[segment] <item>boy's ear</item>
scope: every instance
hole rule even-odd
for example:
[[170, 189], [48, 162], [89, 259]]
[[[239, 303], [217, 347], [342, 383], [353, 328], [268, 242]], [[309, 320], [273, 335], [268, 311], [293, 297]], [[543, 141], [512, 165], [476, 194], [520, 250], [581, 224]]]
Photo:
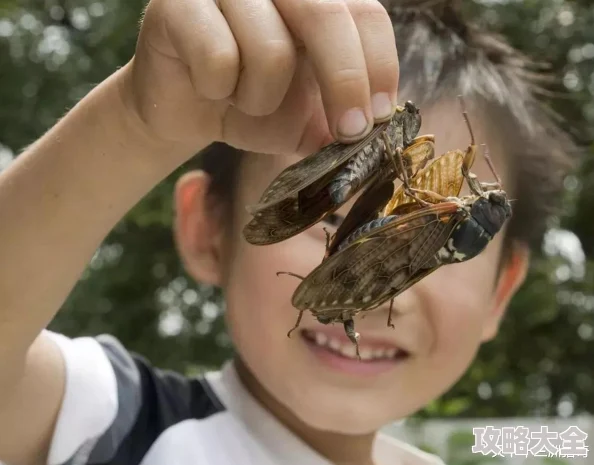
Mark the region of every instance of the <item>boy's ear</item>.
[[184, 174], [177, 182], [175, 188], [175, 216], [174, 231], [177, 248], [187, 272], [196, 280], [204, 283], [217, 286], [221, 285], [221, 250], [223, 238], [222, 226], [220, 221], [221, 215], [211, 198], [207, 196], [210, 180], [209, 175], [203, 171], [195, 171]]
[[511, 300], [525, 280], [529, 268], [530, 258], [530, 252], [528, 247], [522, 244], [516, 244], [512, 246], [512, 250], [504, 263], [500, 272], [493, 300], [493, 305], [483, 327], [483, 333], [482, 338], [483, 342], [489, 341], [495, 337], [497, 333], [502, 319]]

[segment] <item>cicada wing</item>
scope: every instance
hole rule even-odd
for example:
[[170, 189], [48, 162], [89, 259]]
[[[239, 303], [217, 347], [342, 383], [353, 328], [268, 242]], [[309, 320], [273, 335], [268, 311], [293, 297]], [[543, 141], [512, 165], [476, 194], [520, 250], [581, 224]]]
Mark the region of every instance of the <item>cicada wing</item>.
[[[378, 176], [370, 182], [371, 184], [355, 203], [338, 229], [326, 254], [332, 254], [343, 240], [358, 227], [378, 217], [390, 199], [394, 194], [394, 182]], [[435, 153], [434, 146], [434, 135], [425, 135], [415, 138], [409, 147], [403, 152], [403, 160], [407, 170], [414, 175], [428, 163], [433, 158]]]
[[[462, 172], [462, 166], [465, 154], [460, 150], [453, 150], [447, 152], [435, 160], [428, 166], [416, 174], [409, 182], [410, 187], [417, 189], [432, 191], [446, 197], [457, 197], [461, 191], [464, 179]], [[403, 186], [400, 186], [394, 193], [391, 199], [386, 206], [383, 213], [384, 216], [390, 215], [393, 210], [401, 205], [415, 201], [406, 194]], [[419, 197], [423, 198], [423, 194], [419, 194]]]
[[284, 241], [302, 232], [339, 208], [338, 204], [334, 206], [329, 196], [320, 194], [316, 202], [312, 202], [311, 207], [302, 211], [299, 209], [298, 198], [290, 197], [270, 206], [259, 212], [244, 226], [243, 231], [244, 238], [253, 245], [267, 245]]
[[411, 274], [409, 279], [403, 283], [403, 285], [398, 288], [387, 288], [383, 294], [378, 296], [374, 301], [373, 307], [367, 307], [361, 310], [366, 311], [372, 310], [378, 307], [402, 293], [441, 267], [441, 263], [434, 259], [431, 264], [428, 263], [426, 267]]
[[407, 171], [408, 177], [410, 179], [415, 177], [419, 171], [423, 169], [435, 156], [435, 139], [434, 135], [424, 135], [416, 137], [404, 151], [402, 155], [403, 162]]
[[370, 184], [362, 194], [356, 201], [337, 230], [333, 238], [327, 253], [329, 255], [333, 254], [342, 241], [346, 239], [350, 233], [360, 226], [378, 217], [383, 208], [390, 199], [394, 191], [394, 185], [393, 181], [385, 180], [377, 184], [377, 179], [373, 179]]
[[325, 260], [302, 281], [293, 295], [292, 302], [297, 309], [359, 309], [373, 306], [379, 298], [383, 298], [388, 291], [399, 292], [424, 263], [423, 257], [433, 257], [445, 243], [452, 231], [465, 215], [456, 202], [444, 202], [416, 211], [375, 229]]
[[294, 196], [301, 190], [312, 184], [330, 172], [337, 169], [350, 158], [379, 136], [388, 126], [390, 121], [375, 125], [369, 134], [359, 141], [349, 144], [335, 142], [326, 146], [319, 151], [304, 158], [283, 170], [270, 184], [264, 192], [258, 204], [247, 207], [247, 211], [252, 215], [269, 207], [289, 197]]

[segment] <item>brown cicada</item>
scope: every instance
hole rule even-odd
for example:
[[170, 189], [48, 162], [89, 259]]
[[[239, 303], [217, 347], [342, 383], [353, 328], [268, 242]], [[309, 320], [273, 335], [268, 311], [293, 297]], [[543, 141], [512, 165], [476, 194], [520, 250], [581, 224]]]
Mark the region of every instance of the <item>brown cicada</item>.
[[[340, 229], [328, 245], [325, 260], [301, 282], [292, 297], [292, 303], [299, 311], [297, 322], [289, 334], [299, 326], [303, 313], [309, 309], [320, 323], [342, 322], [349, 339], [356, 345], [357, 355], [359, 334], [355, 332], [353, 317], [360, 312], [374, 309], [389, 301], [443, 265], [467, 261], [480, 254], [511, 215], [511, 205], [495, 172], [498, 183], [480, 183], [463, 162], [462, 177], [467, 179], [472, 194], [464, 197], [444, 196], [437, 192], [421, 191], [436, 204], [404, 201], [398, 204], [386, 215], [368, 212], [376, 217], [364, 223], [354, 227], [355, 221], [350, 221], [341, 233]], [[377, 207], [385, 200], [390, 188], [386, 182], [368, 190], [359, 200], [358, 215], [367, 206]], [[392, 303], [387, 323], [392, 327]], [[477, 152], [473, 142], [466, 153]], [[390, 200], [390, 204], [401, 192], [400, 188]], [[433, 183], [439, 189], [444, 184]]]
[[276, 243], [292, 237], [317, 223], [341, 207], [360, 190], [371, 183], [378, 182], [395, 173], [407, 187], [408, 180], [434, 156], [434, 137], [430, 135], [416, 137], [421, 125], [421, 116], [416, 106], [410, 101], [398, 108], [391, 120], [375, 126], [368, 136], [353, 144], [334, 143], [286, 168], [266, 189], [257, 205], [248, 207], [248, 211], [254, 217], [243, 229], [244, 238], [252, 244], [263, 245]]
[[[449, 197], [459, 197], [465, 179], [472, 184], [473, 192], [501, 188], [501, 182], [487, 153], [483, 153], [497, 180], [497, 183], [484, 183], [476, 187], [476, 176], [470, 172], [475, 160], [477, 149], [473, 131], [461, 98], [463, 116], [470, 134], [470, 144], [466, 150], [451, 150], [434, 160], [427, 167], [408, 177], [408, 188], [402, 184], [396, 191], [393, 182], [384, 181], [370, 186], [356, 201], [333, 237], [327, 232], [327, 240], [325, 258], [333, 254], [345, 238], [356, 228], [377, 218], [391, 215], [395, 211], [401, 214], [414, 210], [418, 204], [427, 206], [438, 201], [442, 201]], [[422, 160], [434, 157], [434, 153], [425, 153], [435, 148], [425, 143], [420, 143], [409, 146], [402, 155], [403, 160]], [[416, 199], [409, 196], [410, 192], [417, 193]]]

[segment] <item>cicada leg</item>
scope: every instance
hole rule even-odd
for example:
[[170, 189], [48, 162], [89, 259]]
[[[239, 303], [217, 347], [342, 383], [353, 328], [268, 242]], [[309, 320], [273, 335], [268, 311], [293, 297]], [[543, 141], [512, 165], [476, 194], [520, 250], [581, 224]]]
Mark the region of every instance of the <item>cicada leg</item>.
[[480, 184], [477, 179], [476, 175], [471, 172], [470, 169], [474, 163], [475, 158], [476, 154], [476, 146], [472, 144], [467, 148], [463, 161], [462, 166], [462, 173], [467, 182], [470, 189], [473, 194], [477, 195], [481, 195], [482, 191]]
[[280, 271], [276, 273], [277, 277], [282, 274], [291, 276], [301, 279], [299, 280], [303, 280], [306, 278], [291, 272]]
[[433, 201], [437, 203], [442, 202], [447, 200], [447, 198], [438, 193], [432, 191], [413, 188], [409, 189], [414, 193], [419, 194], [419, 193], [424, 195], [428, 197]]
[[388, 321], [387, 326], [392, 327], [390, 328], [395, 329], [395, 327], [393, 323], [392, 322], [392, 316], [394, 299], [392, 298], [390, 302], [389, 313], [388, 317]]
[[494, 183], [484, 182], [480, 182], [481, 189], [486, 192], [486, 191], [497, 190], [501, 189], [501, 184], [496, 182]]
[[327, 259], [329, 257], [329, 253], [330, 245], [332, 238], [332, 236], [325, 227], [323, 229], [326, 235], [326, 248], [324, 256], [324, 259]]
[[287, 333], [287, 337], [290, 338], [292, 333], [299, 327], [304, 311], [305, 310], [300, 310], [299, 313], [297, 320], [294, 327]]
[[395, 172], [397, 176], [402, 182], [405, 186], [409, 187], [409, 182], [407, 172], [404, 166], [402, 158], [403, 149], [401, 147], [397, 147], [395, 151], [392, 148], [389, 140], [386, 133], [382, 133], [382, 137], [384, 141], [385, 149], [385, 153], [389, 160], [394, 166]]
[[477, 195], [481, 195], [485, 190], [498, 189], [502, 188], [502, 182], [496, 171], [493, 163], [488, 151], [486, 144], [480, 144], [484, 146], [483, 156], [496, 180], [496, 183], [479, 183], [475, 175], [469, 171], [475, 160], [477, 146], [476, 146], [474, 134], [471, 126], [462, 96], [458, 96], [461, 104], [463, 116], [470, 134], [471, 142], [466, 152], [462, 167], [462, 172], [467, 181], [472, 192]]
[[359, 333], [355, 332], [354, 325], [354, 321], [351, 317], [347, 319], [343, 320], [343, 323], [346, 335], [355, 346], [356, 348], [356, 354], [360, 361], [361, 360], [359, 349], [358, 341], [360, 337]]
[[483, 193], [479, 182], [474, 174], [470, 172], [470, 168], [473, 166], [476, 154], [477, 146], [476, 146], [474, 134], [468, 116], [463, 97], [460, 94], [459, 98], [462, 110], [463, 117], [467, 126], [471, 140], [470, 144], [466, 151], [462, 166], [462, 173], [467, 182], [472, 193], [479, 196]]
[[470, 189], [473, 194], [480, 196], [483, 192], [483, 187], [474, 173], [468, 172], [465, 176], [466, 179]]
[[496, 183], [480, 183], [484, 186], [495, 186], [492, 188], [497, 189], [502, 187], [502, 183], [501, 179], [497, 173], [491, 158], [489, 154], [488, 148], [486, 144], [482, 144], [484, 148], [483, 152], [483, 156], [485, 159], [490, 169], [496, 180]]
[[421, 199], [415, 194], [410, 186], [406, 168], [404, 166], [402, 155], [403, 151], [401, 147], [397, 147], [395, 151], [392, 150], [390, 146], [389, 140], [385, 132], [382, 134], [387, 154], [394, 166], [397, 177], [402, 181], [406, 194], [418, 202], [422, 207], [430, 206], [431, 204]]

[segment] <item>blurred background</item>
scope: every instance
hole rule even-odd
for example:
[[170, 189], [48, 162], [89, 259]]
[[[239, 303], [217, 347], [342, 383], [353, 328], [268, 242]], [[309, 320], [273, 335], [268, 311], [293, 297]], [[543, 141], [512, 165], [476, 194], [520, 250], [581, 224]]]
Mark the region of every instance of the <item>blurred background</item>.
[[[403, 435], [424, 448], [439, 452], [447, 463], [470, 464], [523, 461], [500, 458], [490, 459], [469, 452], [474, 440], [470, 426], [562, 424], [554, 429], [559, 432], [571, 425], [578, 425], [594, 439], [594, 424], [589, 415], [594, 409], [594, 217], [590, 209], [594, 199], [594, 158], [589, 155], [565, 181], [564, 215], [553, 220], [540, 250], [535, 254], [527, 283], [515, 299], [497, 339], [484, 346], [473, 366], [448, 394], [402, 426], [390, 428], [396, 435]], [[221, 317], [225, 305], [219, 290], [197, 285], [184, 273], [174, 247], [171, 229], [171, 186], [183, 168], [157, 187], [120, 222], [103, 244], [50, 328], [71, 336], [113, 333], [131, 350], [141, 353], [158, 366], [189, 373], [217, 367], [233, 353]], [[51, 126], [88, 91], [132, 57], [144, 0], [0, 0], [0, 170], [6, 167], [19, 152]], [[562, 81], [564, 95], [552, 96], [549, 102], [564, 118], [588, 152], [594, 132], [594, 2], [584, 1], [546, 0], [507, 1], [466, 2], [470, 13], [485, 27], [505, 34], [513, 45], [537, 59], [551, 63]], [[537, 463], [594, 463], [594, 450], [588, 459], [546, 459]]]

